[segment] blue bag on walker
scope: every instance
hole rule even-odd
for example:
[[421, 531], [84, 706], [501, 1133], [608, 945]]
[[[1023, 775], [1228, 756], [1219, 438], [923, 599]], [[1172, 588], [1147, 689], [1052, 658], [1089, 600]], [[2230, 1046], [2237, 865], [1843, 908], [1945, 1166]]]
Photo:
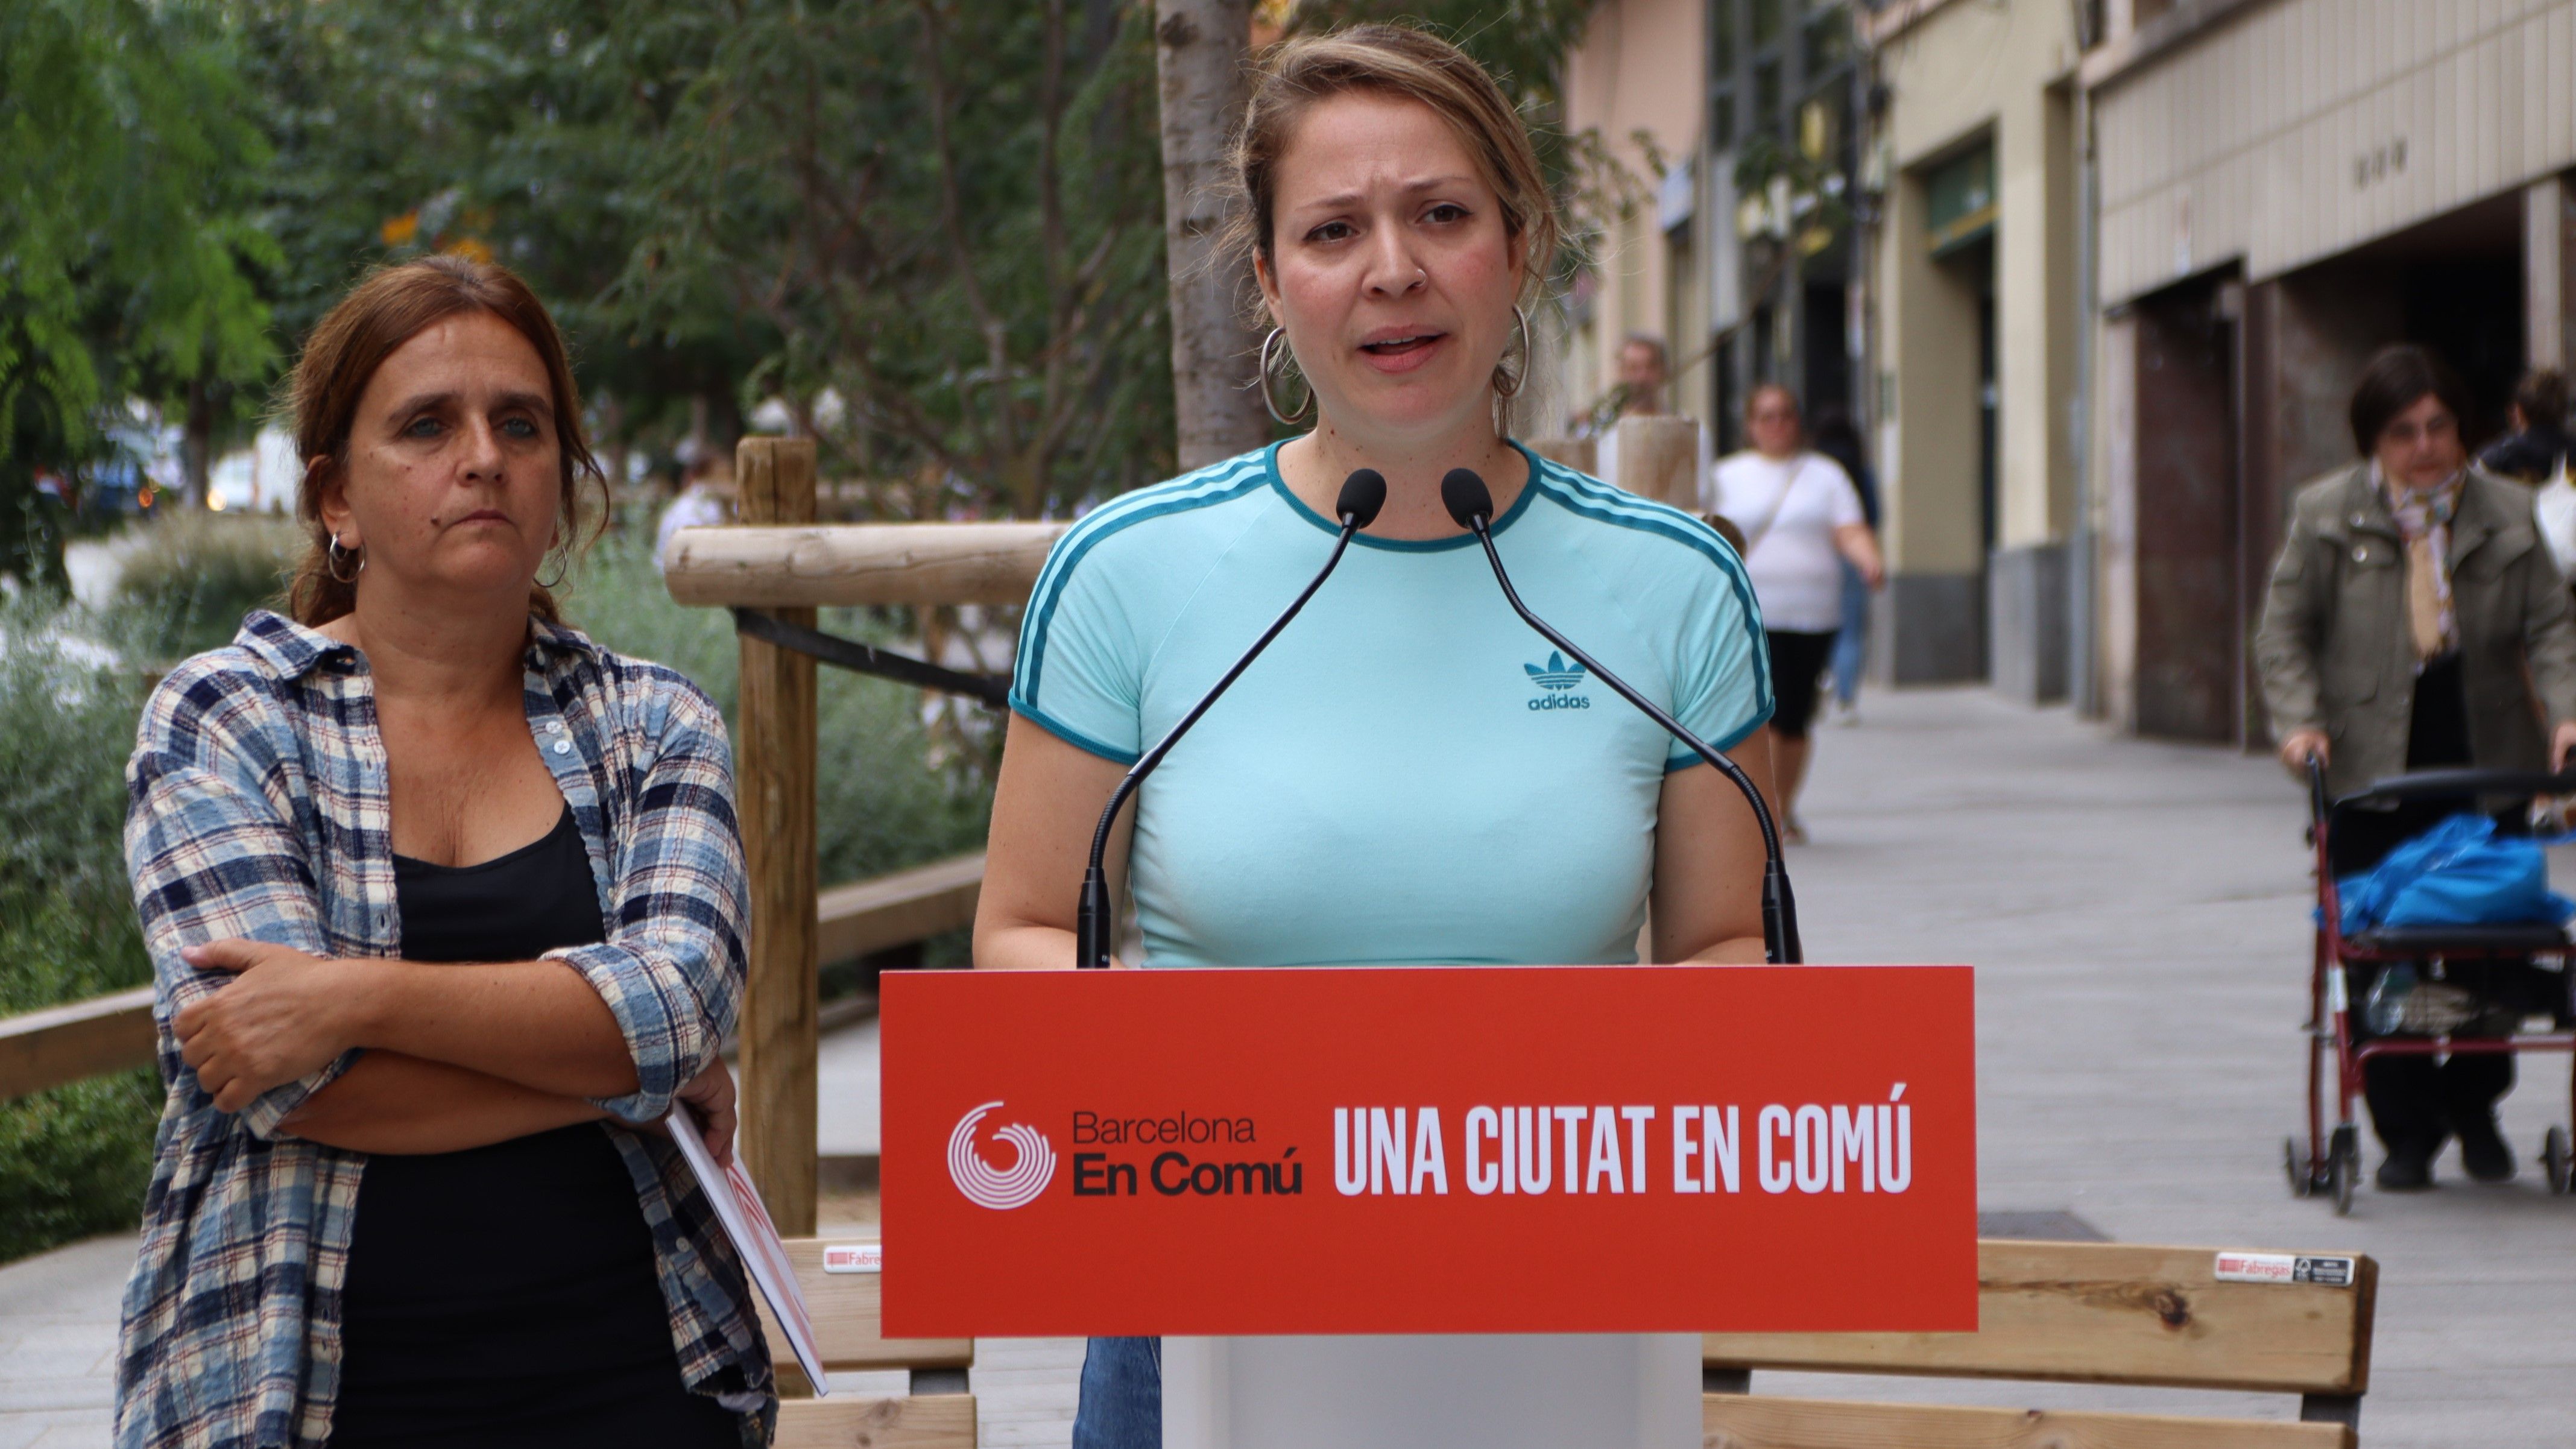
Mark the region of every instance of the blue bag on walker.
[[2342, 910], [2341, 931], [2348, 936], [2376, 927], [2429, 927], [2544, 923], [2563, 924], [2576, 912], [2576, 903], [2549, 890], [2544, 841], [2532, 837], [2496, 835], [2496, 821], [2482, 814], [2462, 813], [2448, 818], [2396, 848], [2375, 867], [2337, 881]]

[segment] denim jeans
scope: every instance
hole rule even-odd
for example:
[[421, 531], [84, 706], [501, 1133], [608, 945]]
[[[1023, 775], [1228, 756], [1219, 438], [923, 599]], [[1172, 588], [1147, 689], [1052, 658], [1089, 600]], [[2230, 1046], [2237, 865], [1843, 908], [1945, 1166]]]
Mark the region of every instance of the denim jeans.
[[1080, 1382], [1078, 1408], [1072, 1436], [1072, 1449], [1161, 1449], [1161, 1343], [1159, 1338], [1095, 1337], [1088, 1341]]
[[1870, 592], [1858, 569], [1845, 559], [1842, 563], [1842, 624], [1831, 655], [1831, 669], [1835, 701], [1848, 709], [1855, 699], [1865, 655], [1870, 601]]

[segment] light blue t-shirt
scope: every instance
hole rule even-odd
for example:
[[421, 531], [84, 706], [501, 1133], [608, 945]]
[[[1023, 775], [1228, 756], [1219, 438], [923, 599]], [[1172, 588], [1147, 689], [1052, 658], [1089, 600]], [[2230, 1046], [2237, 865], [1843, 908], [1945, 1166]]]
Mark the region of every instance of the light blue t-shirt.
[[[1458, 963], [1630, 962], [1647, 905], [1662, 777], [1699, 758], [1548, 644], [1510, 610], [1474, 537], [1392, 542], [1361, 534], [1316, 597], [1172, 751], [1139, 790], [1130, 876], [1149, 966]], [[1304, 586], [1328, 555], [1336, 529], [1284, 486], [1272, 446], [1115, 499], [1084, 517], [1052, 550], [1024, 617], [1011, 702], [1016, 711], [1077, 747], [1127, 765], [1172, 727]], [[1730, 749], [1767, 721], [1772, 709], [1761, 621], [1739, 557], [1704, 523], [1525, 452], [1533, 479], [1491, 531], [1520, 594], [1534, 611], [1718, 748]]]

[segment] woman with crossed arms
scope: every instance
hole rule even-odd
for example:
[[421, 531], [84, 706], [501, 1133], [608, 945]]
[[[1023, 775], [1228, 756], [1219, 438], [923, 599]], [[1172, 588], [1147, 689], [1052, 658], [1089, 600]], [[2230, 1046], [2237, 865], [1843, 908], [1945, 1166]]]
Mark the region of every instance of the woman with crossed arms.
[[[1489, 77], [1448, 44], [1403, 27], [1367, 26], [1279, 45], [1260, 64], [1234, 164], [1242, 194], [1238, 228], [1272, 326], [1264, 378], [1274, 409], [1313, 423], [1302, 436], [1116, 499], [1089, 514], [1055, 546], [1025, 615], [975, 941], [979, 968], [1068, 969], [1075, 965], [1075, 903], [1094, 822], [1126, 768], [1196, 701], [1312, 575], [1332, 544], [1337, 490], [1354, 469], [1376, 468], [1389, 486], [1385, 507], [1307, 608], [1151, 776], [1112, 841], [1111, 866], [1132, 884], [1147, 966], [1631, 962], [1651, 900], [1653, 960], [1759, 962], [1759, 827], [1730, 782], [1605, 688], [1553, 666], [1547, 644], [1508, 609], [1476, 540], [1453, 523], [1438, 494], [1445, 472], [1472, 467], [1492, 488], [1495, 543], [1529, 605], [1763, 781], [1770, 777], [1762, 625], [1736, 555], [1702, 522], [1538, 458], [1509, 437], [1505, 419], [1529, 365], [1524, 307], [1549, 273], [1559, 225], [1523, 124]], [[1155, 1340], [1097, 1339], [1086, 1362], [1077, 1446], [1157, 1445], [1160, 1353]]]
[[185, 661], [150, 696], [128, 772], [127, 856], [158, 991], [155, 1014], [168, 1097], [119, 1339], [118, 1446], [733, 1446], [762, 1443], [774, 1410], [769, 1362], [739, 1264], [673, 1144], [647, 1126], [686, 1100], [728, 1156], [733, 1090], [718, 1052], [742, 988], [747, 892], [721, 715], [673, 670], [612, 654], [561, 622], [542, 570], [569, 560], [589, 455], [564, 344], [541, 303], [506, 270], [440, 256], [375, 273], [317, 325], [291, 383], [309, 550], [292, 588], [291, 617], [252, 613], [232, 645]]

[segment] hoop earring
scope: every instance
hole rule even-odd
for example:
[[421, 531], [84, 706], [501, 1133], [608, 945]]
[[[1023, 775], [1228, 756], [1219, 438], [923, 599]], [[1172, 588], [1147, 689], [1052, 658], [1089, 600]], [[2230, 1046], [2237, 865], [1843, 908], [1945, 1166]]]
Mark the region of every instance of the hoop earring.
[[1285, 370], [1276, 367], [1274, 358], [1282, 349], [1278, 346], [1284, 337], [1284, 328], [1275, 326], [1265, 337], [1260, 350], [1258, 382], [1265, 408], [1273, 420], [1283, 426], [1298, 426], [1314, 415], [1315, 401], [1312, 385], [1308, 384], [1308, 396], [1294, 412], [1282, 411], [1273, 392], [1274, 376]]
[[[1498, 398], [1506, 400], [1516, 397], [1526, 384], [1530, 368], [1530, 333], [1528, 320], [1524, 309], [1517, 302], [1513, 308], [1523, 365], [1519, 375], [1513, 376], [1499, 361], [1495, 370], [1493, 387]], [[1507, 343], [1506, 356], [1510, 353]]]
[[[353, 585], [364, 570], [365, 562], [362, 550], [348, 550], [343, 547], [337, 535], [332, 534], [326, 547], [326, 572], [331, 579], [345, 585]], [[356, 566], [344, 575], [341, 570], [343, 561], [353, 557], [357, 559]]]
[[549, 592], [561, 587], [569, 572], [571, 560], [569, 549], [560, 551], [557, 578], [550, 583], [540, 577], [534, 580], [537, 586]]

